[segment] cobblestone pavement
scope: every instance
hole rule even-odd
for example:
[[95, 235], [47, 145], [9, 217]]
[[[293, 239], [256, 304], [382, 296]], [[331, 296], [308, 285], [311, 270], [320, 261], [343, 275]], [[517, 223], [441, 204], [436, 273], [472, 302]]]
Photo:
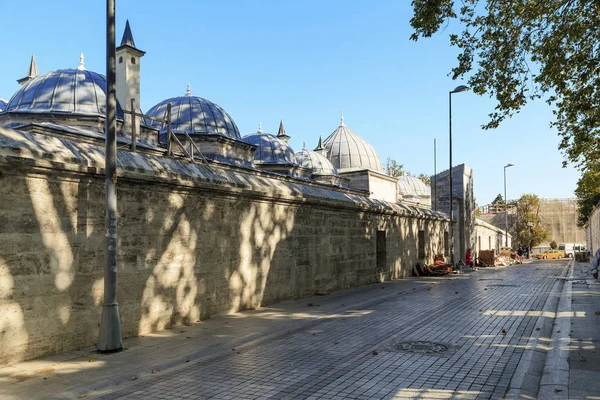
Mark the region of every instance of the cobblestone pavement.
[[[369, 306], [345, 311], [339, 318], [320, 320], [303, 328], [258, 344], [238, 347], [225, 354], [140, 380], [118, 391], [98, 397], [102, 399], [272, 399], [289, 398], [318, 399], [451, 398], [472, 399], [501, 398], [505, 394], [542, 309], [555, 283], [567, 273], [567, 262], [538, 262], [516, 267], [475, 272], [470, 279], [447, 280], [426, 290], [416, 291], [401, 291]], [[426, 353], [426, 343], [412, 343], [417, 352], [407, 351], [409, 341], [438, 342], [437, 353]]]

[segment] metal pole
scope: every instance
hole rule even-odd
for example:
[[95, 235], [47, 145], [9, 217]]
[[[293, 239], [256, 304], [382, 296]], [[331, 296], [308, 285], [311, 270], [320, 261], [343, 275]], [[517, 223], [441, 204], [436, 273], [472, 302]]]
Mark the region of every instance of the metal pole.
[[508, 216], [507, 212], [508, 208], [508, 204], [506, 192], [506, 165], [504, 168], [504, 191], [505, 211], [505, 247], [508, 247]]
[[136, 118], [135, 99], [131, 98], [131, 124], [132, 134], [131, 151], [134, 152], [136, 151], [136, 145], [137, 137], [136, 139], [137, 134], [136, 129]]
[[451, 102], [452, 96], [452, 92], [449, 92], [449, 198], [450, 204], [449, 208], [450, 212], [450, 226], [449, 231], [450, 247], [450, 251], [451, 265], [454, 266], [454, 259], [453, 218], [453, 208], [452, 167], [452, 107]]
[[172, 156], [172, 138], [171, 117], [171, 103], [168, 103], [167, 106], [167, 156], [170, 157]]
[[116, 186], [117, 177], [116, 172], [116, 133], [117, 129], [116, 118], [116, 88], [115, 39], [115, 0], [106, 0], [106, 62], [107, 92], [106, 96], [107, 104], [107, 113], [105, 125], [106, 134], [105, 161], [105, 200], [106, 216], [105, 223], [106, 227], [105, 240], [104, 302], [97, 346], [98, 352], [110, 352], [119, 351], [123, 348], [117, 299], [116, 283], [117, 273], [117, 209]]
[[434, 211], [437, 211], [437, 165], [436, 167], [437, 159], [436, 151], [437, 147], [436, 144], [436, 140], [434, 137], [434, 206]]

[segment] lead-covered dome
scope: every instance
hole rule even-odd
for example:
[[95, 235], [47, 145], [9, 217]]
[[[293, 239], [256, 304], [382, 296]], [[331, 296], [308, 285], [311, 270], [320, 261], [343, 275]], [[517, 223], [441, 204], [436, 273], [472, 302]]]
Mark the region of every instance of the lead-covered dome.
[[[192, 95], [188, 84], [188, 93], [184, 96], [174, 97], [163, 101], [151, 108], [146, 115], [162, 119], [167, 119], [167, 106], [171, 103], [171, 128], [173, 133], [196, 135], [203, 134], [216, 135], [220, 135], [236, 139], [240, 139], [241, 137], [238, 129], [232, 118], [219, 106], [206, 99]], [[147, 124], [155, 128], [160, 129], [162, 133], [166, 132], [166, 125], [160, 122], [148, 119]]]
[[0, 98], [0, 113], [6, 110], [8, 103], [6, 100]]
[[382, 172], [383, 170], [381, 161], [377, 153], [371, 145], [345, 126], [343, 115], [342, 114], [340, 126], [324, 141], [324, 146], [327, 150], [329, 159], [333, 165], [338, 171], [350, 169], [369, 169]]
[[320, 153], [325, 150], [321, 147], [322, 144], [320, 139], [319, 141], [319, 145], [315, 151], [310, 151], [305, 148], [301, 151], [295, 154], [297, 164], [301, 166], [312, 170], [313, 175], [334, 176], [338, 176], [337, 170], [335, 168], [326, 156]]
[[[104, 76], [92, 71], [86, 71], [82, 64], [79, 69], [62, 69], [45, 73], [37, 76], [27, 82], [16, 92], [7, 105], [6, 112], [17, 113], [40, 113], [63, 114], [82, 116], [106, 117], [106, 80]], [[117, 114], [119, 118], [123, 118], [122, 110], [117, 104]]]
[[244, 136], [243, 141], [257, 146], [255, 154], [255, 162], [261, 164], [283, 164], [287, 165], [291, 164], [296, 165], [296, 159], [293, 149], [283, 140], [279, 139], [275, 136], [270, 134], [264, 133], [260, 125], [257, 133]]
[[406, 175], [398, 177], [398, 187], [399, 195], [406, 197], [431, 197], [431, 190], [430, 186], [417, 177]]

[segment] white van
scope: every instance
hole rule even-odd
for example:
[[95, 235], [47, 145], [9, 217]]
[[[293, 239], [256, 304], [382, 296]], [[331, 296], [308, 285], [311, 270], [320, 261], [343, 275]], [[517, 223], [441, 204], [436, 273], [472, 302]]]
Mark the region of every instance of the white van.
[[585, 245], [581, 244], [570, 243], [564, 244], [566, 243], [562, 243], [558, 245], [558, 250], [561, 250], [565, 252], [566, 257], [571, 258], [575, 257], [574, 256], [575, 252], [583, 251], [587, 250], [586, 249]]

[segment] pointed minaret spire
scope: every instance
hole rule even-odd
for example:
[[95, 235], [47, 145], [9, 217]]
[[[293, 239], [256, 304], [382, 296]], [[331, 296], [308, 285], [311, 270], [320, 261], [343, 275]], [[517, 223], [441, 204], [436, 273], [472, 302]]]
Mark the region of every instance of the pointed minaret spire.
[[186, 96], [190, 96], [192, 95], [191, 92], [191, 86], [190, 82], [188, 82], [186, 94]]
[[303, 142], [303, 150], [306, 150], [306, 142]]
[[80, 54], [80, 60], [79, 65], [77, 69], [81, 71], [85, 71], [86, 70], [84, 62], [84, 55], [82, 51]]
[[23, 78], [17, 80], [18, 83], [22, 85], [32, 79], [39, 75], [39, 74], [35, 57], [35, 55], [32, 55], [28, 72], [27, 76]]
[[314, 151], [323, 155], [327, 156], [327, 149], [323, 147], [323, 143], [322, 138], [320, 135], [317, 147], [314, 150]]
[[278, 131], [277, 138], [278, 138], [286, 142], [287, 144], [288, 140], [289, 142], [290, 136], [286, 134], [284, 126], [282, 120], [280, 120], [279, 130]]
[[133, 36], [131, 30], [130, 25], [128, 20], [126, 20], [126, 25], [122, 39], [120, 46], [129, 46], [135, 48], [135, 44]]
[[258, 133], [262, 134], [263, 133], [262, 124], [260, 121], [259, 124]]
[[343, 109], [341, 110], [341, 114], [340, 121], [341, 119], [340, 126], [346, 126], [344, 122], [344, 116]]

